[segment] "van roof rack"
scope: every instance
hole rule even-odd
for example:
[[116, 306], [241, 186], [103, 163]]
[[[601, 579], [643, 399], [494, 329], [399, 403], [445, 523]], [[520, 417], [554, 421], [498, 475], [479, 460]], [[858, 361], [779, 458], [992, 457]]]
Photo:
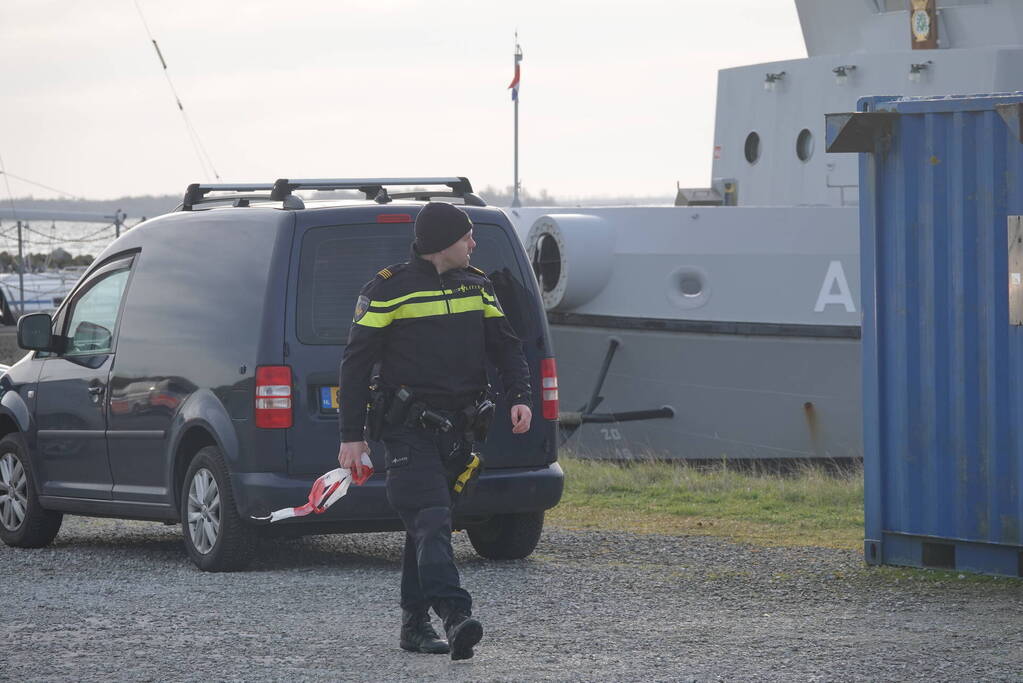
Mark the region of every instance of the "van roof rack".
[[[179, 210], [190, 211], [197, 204], [221, 201], [232, 201], [239, 205], [247, 205], [247, 200], [270, 200], [270, 192], [273, 188], [273, 184], [206, 184], [192, 183], [187, 188]], [[221, 194], [211, 197], [205, 196], [211, 192], [226, 193], [230, 192], [239, 194], [226, 195]], [[257, 194], [260, 192], [267, 192], [267, 194]]]
[[[486, 206], [486, 202], [474, 193], [470, 181], [465, 177], [407, 177], [401, 178], [300, 179], [278, 179], [272, 184], [192, 184], [188, 186], [180, 210], [190, 211], [198, 204], [211, 202], [232, 201], [238, 206], [247, 206], [249, 200], [282, 201], [286, 209], [304, 208], [304, 204], [299, 197], [292, 195], [295, 190], [357, 190], [363, 193], [367, 199], [383, 203], [399, 198], [410, 198], [426, 202], [435, 197], [451, 197], [463, 199], [466, 205], [477, 206]], [[418, 189], [414, 191], [388, 194], [387, 187], [411, 187], [424, 186], [442, 186], [448, 189], [435, 191]], [[219, 193], [214, 196], [206, 196], [212, 192]]]

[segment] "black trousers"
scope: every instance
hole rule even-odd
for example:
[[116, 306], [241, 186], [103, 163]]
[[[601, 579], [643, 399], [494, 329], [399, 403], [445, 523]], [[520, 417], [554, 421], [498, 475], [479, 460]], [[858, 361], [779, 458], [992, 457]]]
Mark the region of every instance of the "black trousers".
[[383, 438], [387, 471], [386, 489], [389, 501], [403, 521], [406, 531], [402, 568], [401, 593], [401, 608], [415, 612], [425, 612], [431, 607], [443, 619], [453, 612], [471, 615], [472, 598], [461, 586], [451, 544], [452, 514], [451, 483], [464, 466], [463, 443], [455, 437], [420, 428], [394, 427], [385, 429]]

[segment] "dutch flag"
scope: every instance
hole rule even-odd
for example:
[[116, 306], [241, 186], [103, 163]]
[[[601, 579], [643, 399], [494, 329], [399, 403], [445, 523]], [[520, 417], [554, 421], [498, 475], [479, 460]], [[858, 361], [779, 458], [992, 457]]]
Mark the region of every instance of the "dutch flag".
[[515, 71], [514, 76], [512, 81], [508, 87], [512, 90], [512, 100], [517, 102], [518, 95], [520, 76], [520, 66], [516, 61], [515, 67]]

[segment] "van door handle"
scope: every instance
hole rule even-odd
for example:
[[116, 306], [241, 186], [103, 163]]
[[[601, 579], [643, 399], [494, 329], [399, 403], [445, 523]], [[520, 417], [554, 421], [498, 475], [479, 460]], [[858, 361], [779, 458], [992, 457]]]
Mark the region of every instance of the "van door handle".
[[99, 395], [103, 393], [105, 389], [105, 387], [101, 385], [97, 386], [92, 386], [88, 387], [88, 392], [93, 395]]

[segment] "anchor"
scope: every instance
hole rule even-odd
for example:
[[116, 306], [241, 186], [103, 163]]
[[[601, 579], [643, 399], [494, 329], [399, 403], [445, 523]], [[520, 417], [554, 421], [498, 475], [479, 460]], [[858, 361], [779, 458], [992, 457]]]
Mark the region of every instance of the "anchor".
[[607, 423], [636, 421], [654, 419], [673, 418], [675, 413], [673, 408], [666, 405], [659, 408], [609, 413], [597, 413], [593, 412], [605, 399], [600, 393], [616, 351], [621, 345], [621, 339], [611, 336], [597, 381], [587, 403], [577, 411], [563, 411], [559, 413], [559, 421], [561, 429], [561, 442], [562, 446], [584, 423]]

